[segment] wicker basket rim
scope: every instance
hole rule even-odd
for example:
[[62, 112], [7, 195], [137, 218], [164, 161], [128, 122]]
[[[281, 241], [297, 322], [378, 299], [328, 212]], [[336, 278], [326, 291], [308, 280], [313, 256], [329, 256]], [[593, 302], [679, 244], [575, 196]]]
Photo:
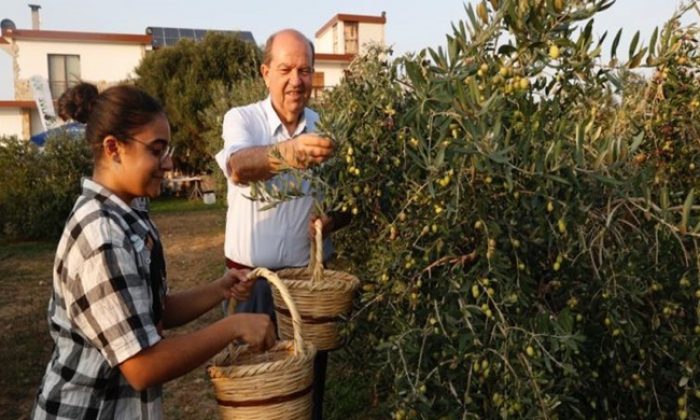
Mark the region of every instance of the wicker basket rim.
[[[213, 359], [211, 363], [207, 368], [211, 380], [226, 380], [234, 378], [242, 378], [258, 376], [262, 372], [271, 372], [288, 369], [295, 366], [305, 367], [316, 355], [316, 348], [312, 343], [303, 342], [304, 351], [296, 355], [291, 353], [282, 359], [270, 362], [265, 362], [247, 365], [219, 365], [229, 356], [226, 352], [222, 352]], [[272, 350], [292, 350], [294, 346], [293, 340], [284, 340], [276, 343]], [[238, 354], [247, 352], [247, 345], [243, 345]]]
[[306, 269], [285, 269], [277, 272], [280, 279], [289, 289], [329, 290], [353, 291], [359, 287], [360, 283], [359, 279], [355, 276], [351, 274], [343, 272], [330, 270], [324, 270], [324, 278], [320, 281], [311, 281], [310, 274], [308, 279], [291, 279], [285, 278], [285, 272], [289, 274], [292, 273], [297, 274], [306, 272]]

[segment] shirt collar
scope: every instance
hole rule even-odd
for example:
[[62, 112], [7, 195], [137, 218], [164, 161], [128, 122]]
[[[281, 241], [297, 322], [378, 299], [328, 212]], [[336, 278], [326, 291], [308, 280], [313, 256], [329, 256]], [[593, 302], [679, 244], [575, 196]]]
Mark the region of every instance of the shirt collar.
[[[263, 102], [263, 108], [266, 115], [270, 131], [274, 136], [279, 132], [285, 132], [285, 127], [275, 110], [274, 110], [270, 95]], [[306, 131], [306, 115], [307, 109], [305, 108], [302, 114], [298, 125], [294, 133], [290, 133], [291, 138]]]
[[107, 210], [116, 214], [125, 222], [127, 228], [142, 239], [145, 239], [150, 230], [144, 219], [132, 208], [116, 195], [98, 183], [88, 177], [82, 179], [82, 195], [88, 199], [94, 199], [102, 203]]

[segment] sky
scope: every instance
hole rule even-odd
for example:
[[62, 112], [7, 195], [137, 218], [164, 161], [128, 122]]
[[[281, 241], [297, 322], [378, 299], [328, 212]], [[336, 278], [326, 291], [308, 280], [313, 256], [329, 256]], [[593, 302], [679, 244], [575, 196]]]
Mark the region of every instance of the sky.
[[[296, 28], [312, 40], [316, 31], [337, 13], [372, 15], [380, 15], [384, 10], [387, 20], [385, 31], [386, 40], [397, 54], [445, 45], [445, 35], [451, 32], [451, 23], [467, 18], [463, 0], [249, 0], [243, 1], [225, 0], [2, 0], [0, 7], [0, 19], [10, 18], [18, 29], [31, 29], [30, 3], [40, 5], [41, 29], [53, 30], [143, 34], [148, 26], [251, 31], [258, 44], [262, 44], [269, 35], [279, 29], [290, 27]], [[610, 32], [607, 43], [611, 41], [618, 28], [624, 27], [620, 50], [624, 52], [635, 31], [640, 29], [643, 39], [649, 38], [655, 26], [660, 26], [669, 18], [680, 4], [680, 0], [617, 0], [616, 4], [596, 18], [595, 33], [600, 36], [606, 29]], [[12, 99], [12, 69], [10, 56], [0, 50], [0, 100]], [[692, 13], [686, 21], [696, 22], [700, 20], [697, 13]]]

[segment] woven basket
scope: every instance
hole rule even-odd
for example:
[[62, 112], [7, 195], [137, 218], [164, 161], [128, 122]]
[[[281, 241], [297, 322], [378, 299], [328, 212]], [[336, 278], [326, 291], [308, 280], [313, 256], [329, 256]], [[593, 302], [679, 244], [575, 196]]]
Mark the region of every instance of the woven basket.
[[[304, 339], [313, 343], [318, 350], [331, 350], [339, 348], [342, 344], [338, 331], [339, 324], [350, 313], [354, 292], [359, 286], [358, 278], [348, 273], [330, 270], [324, 270], [322, 256], [323, 251], [322, 240], [322, 226], [319, 219], [315, 224], [316, 235], [311, 247], [311, 253], [308, 268], [284, 269], [277, 272], [278, 276], [287, 287], [299, 311], [303, 324], [302, 334]], [[294, 334], [293, 322], [288, 305], [279, 292], [273, 289], [273, 296], [277, 320], [279, 338], [288, 339]]]
[[[304, 342], [301, 332], [302, 328], [299, 314], [286, 287], [275, 274], [266, 269], [258, 268], [249, 273], [250, 278], [265, 277], [280, 294], [292, 313], [293, 333], [293, 341], [279, 341], [268, 351], [261, 353], [255, 353], [249, 350], [246, 345], [241, 346], [231, 345], [212, 359], [211, 365], [207, 369], [214, 388], [221, 418], [226, 420], [243, 419], [250, 420], [295, 419], [310, 419], [312, 410], [313, 362], [317, 351], [311, 342]], [[232, 300], [229, 304], [229, 311], [236, 305]]]

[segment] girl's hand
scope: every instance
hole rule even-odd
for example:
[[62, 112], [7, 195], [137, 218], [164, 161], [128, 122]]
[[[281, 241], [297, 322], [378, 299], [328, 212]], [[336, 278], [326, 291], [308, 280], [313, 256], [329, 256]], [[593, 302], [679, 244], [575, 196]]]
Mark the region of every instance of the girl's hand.
[[258, 352], [267, 350], [275, 344], [276, 340], [276, 333], [272, 322], [267, 314], [247, 313], [238, 313], [230, 316], [235, 322], [236, 338], [243, 341], [248, 344], [251, 350]]
[[221, 279], [223, 291], [223, 299], [230, 299], [232, 298], [239, 302], [246, 301], [249, 297], [253, 286], [255, 282], [255, 279], [248, 279], [247, 275], [251, 270], [247, 270], [229, 269]]

